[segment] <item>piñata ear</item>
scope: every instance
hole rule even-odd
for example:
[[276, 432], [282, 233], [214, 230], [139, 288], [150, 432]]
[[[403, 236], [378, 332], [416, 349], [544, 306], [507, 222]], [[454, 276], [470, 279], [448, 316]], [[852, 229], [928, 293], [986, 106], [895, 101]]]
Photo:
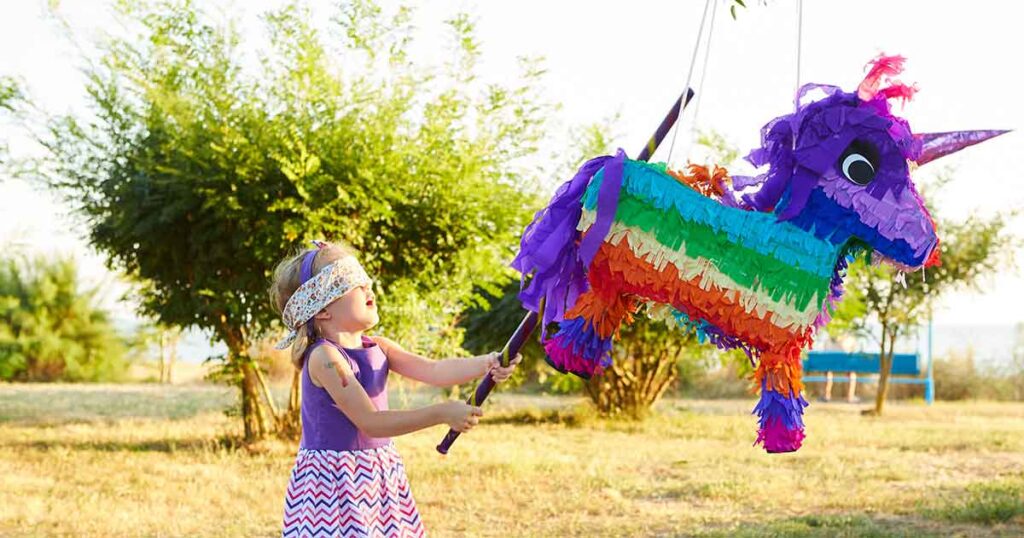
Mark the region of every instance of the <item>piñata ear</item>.
[[784, 193], [794, 169], [795, 162], [793, 152], [794, 135], [793, 128], [788, 116], [783, 116], [772, 121], [762, 129], [762, 146], [750, 152], [746, 160], [756, 167], [769, 166], [767, 172], [749, 180], [741, 180], [740, 186], [761, 185], [757, 192], [742, 195], [745, 205], [759, 211], [772, 211]]

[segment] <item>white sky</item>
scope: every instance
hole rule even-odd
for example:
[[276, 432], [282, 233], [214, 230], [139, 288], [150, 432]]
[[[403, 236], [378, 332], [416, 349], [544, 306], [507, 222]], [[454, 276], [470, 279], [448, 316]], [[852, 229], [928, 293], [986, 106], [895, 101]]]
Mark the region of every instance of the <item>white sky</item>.
[[[632, 155], [643, 145], [684, 85], [703, 2], [518, 1], [514, 2], [422, 2], [417, 20], [424, 39], [412, 49], [417, 59], [436, 64], [448, 59], [437, 41], [443, 19], [461, 9], [472, 12], [483, 47], [482, 78], [499, 81], [513, 74], [517, 55], [544, 56], [549, 71], [543, 86], [548, 99], [562, 104], [552, 137], [560, 141], [566, 127], [596, 121], [621, 113], [614, 139]], [[852, 89], [862, 79], [864, 63], [882, 51], [908, 57], [904, 81], [917, 83], [921, 91], [903, 112], [916, 132], [995, 128], [1020, 129], [1024, 122], [1024, 70], [1018, 56], [1024, 51], [1023, 4], [1008, 1], [979, 3], [956, 1], [920, 2], [804, 2], [801, 82], [829, 83]], [[773, 117], [789, 111], [796, 82], [797, 9], [794, 0], [771, 0], [766, 7], [750, 0], [735, 22], [720, 3], [699, 110], [699, 128], [716, 129], [745, 153], [758, 142], [759, 128]], [[82, 109], [85, 100], [77, 53], [45, 16], [46, 2], [5, 2], [0, 15], [0, 74], [19, 77], [35, 100], [52, 113]], [[955, 179], [936, 202], [942, 214], [954, 217], [1018, 209], [1024, 201], [1024, 135], [1019, 130], [918, 170], [919, 179], [946, 165], [955, 167]], [[89, 250], [63, 204], [27, 182], [3, 177], [0, 181], [0, 244], [14, 241], [43, 252], [72, 248], [92, 282], [113, 282], [99, 256]], [[936, 323], [964, 325], [1024, 323], [1024, 311], [1014, 308], [1024, 297], [1024, 277], [1006, 270], [987, 284], [983, 292], [951, 295], [936, 316]], [[62, 0], [58, 8], [82, 42], [114, 28], [106, 1]], [[257, 12], [284, 2], [261, 0], [236, 3], [228, 12], [237, 15], [244, 33], [257, 32]], [[686, 154], [692, 109], [686, 116], [673, 156], [676, 165]], [[692, 86], [699, 86], [702, 56], [697, 62]], [[1019, 218], [1012, 230], [1024, 237], [1024, 225]], [[15, 139], [11, 148], [18, 153], [25, 146]], [[110, 291], [108, 301], [113, 304], [119, 292]], [[665, 160], [665, 147], [655, 158]]]

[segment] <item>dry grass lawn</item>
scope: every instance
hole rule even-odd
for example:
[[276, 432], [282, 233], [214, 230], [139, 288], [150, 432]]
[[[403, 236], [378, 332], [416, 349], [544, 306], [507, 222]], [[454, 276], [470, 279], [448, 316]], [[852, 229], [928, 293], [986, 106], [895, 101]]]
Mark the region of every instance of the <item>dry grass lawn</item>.
[[[644, 424], [595, 420], [577, 400], [499, 394], [488, 405], [486, 423], [459, 441], [448, 457], [440, 457], [433, 448], [444, 432], [438, 428], [398, 439], [425, 524], [433, 536], [1024, 536], [1024, 404], [984, 403], [892, 404], [883, 419], [863, 418], [857, 406], [813, 404], [807, 416], [809, 440], [799, 453], [773, 456], [751, 446], [755, 420], [748, 414], [754, 401], [667, 400]], [[0, 385], [0, 536], [275, 536], [279, 531], [283, 494], [296, 447], [278, 442], [238, 449], [239, 421], [223, 414], [235, 399], [230, 389], [213, 386], [167, 387], [156, 386]], [[416, 404], [431, 396], [415, 394], [392, 402]]]

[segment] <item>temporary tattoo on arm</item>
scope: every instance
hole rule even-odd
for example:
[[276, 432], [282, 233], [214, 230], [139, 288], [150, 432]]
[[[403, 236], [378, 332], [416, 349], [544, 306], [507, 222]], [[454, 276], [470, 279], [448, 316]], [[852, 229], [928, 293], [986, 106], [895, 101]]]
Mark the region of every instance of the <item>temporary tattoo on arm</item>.
[[[343, 388], [348, 386], [348, 380], [346, 375], [340, 369], [337, 369], [337, 374], [340, 379], [342, 383]], [[331, 357], [325, 357], [324, 364], [325, 368], [329, 370], [335, 370], [335, 366], [334, 362]]]

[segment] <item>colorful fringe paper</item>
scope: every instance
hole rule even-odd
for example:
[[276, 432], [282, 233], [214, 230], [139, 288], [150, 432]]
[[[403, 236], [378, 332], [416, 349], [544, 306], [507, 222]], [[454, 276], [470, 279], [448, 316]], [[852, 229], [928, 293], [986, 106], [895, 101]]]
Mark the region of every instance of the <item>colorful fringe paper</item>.
[[[628, 160], [622, 152], [588, 161], [526, 229], [514, 267], [532, 279], [520, 295], [524, 306], [536, 312], [542, 297], [548, 300], [543, 322], [559, 321], [559, 331], [544, 344], [551, 366], [586, 377], [599, 374], [611, 364], [611, 346], [621, 324], [630, 322], [642, 304], [649, 312], [723, 349], [741, 348], [757, 365], [754, 379], [762, 397], [754, 410], [759, 419], [758, 442], [769, 452], [797, 451], [804, 439], [801, 352], [812, 344], [815, 331], [827, 323], [843, 292], [842, 283], [849, 256], [862, 249], [906, 269], [937, 262], [935, 226], [909, 176], [908, 162], [924, 154], [930, 159], [984, 139], [979, 135], [913, 135], [906, 121], [893, 115], [887, 99], [909, 99], [914, 89], [888, 80], [902, 68], [902, 57], [879, 57], [856, 93], [845, 93], [835, 86], [807, 85], [798, 92], [796, 112], [771, 121], [762, 131], [762, 145], [747, 157], [755, 166], [768, 165], [768, 171], [756, 177], [730, 178], [724, 169], [689, 166], [684, 172], [668, 171], [664, 165]], [[808, 104], [801, 101], [815, 89], [825, 96]]]

